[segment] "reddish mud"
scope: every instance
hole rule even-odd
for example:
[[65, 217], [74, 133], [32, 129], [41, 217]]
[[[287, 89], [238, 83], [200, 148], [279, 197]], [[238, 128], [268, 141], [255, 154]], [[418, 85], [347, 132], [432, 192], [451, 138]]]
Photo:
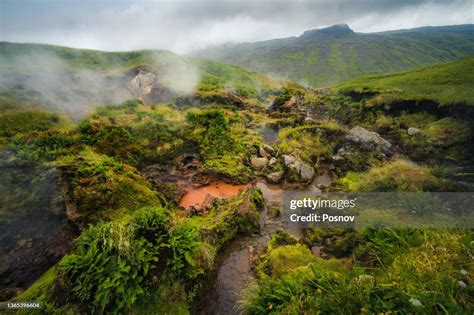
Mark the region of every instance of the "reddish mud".
[[196, 188], [191, 186], [186, 188], [187, 192], [181, 199], [179, 202], [179, 205], [184, 208], [196, 205], [203, 206], [206, 200], [206, 197], [209, 195], [214, 198], [230, 198], [236, 196], [239, 192], [241, 190], [249, 187], [249, 185], [232, 185], [222, 182], [213, 182], [206, 186]]

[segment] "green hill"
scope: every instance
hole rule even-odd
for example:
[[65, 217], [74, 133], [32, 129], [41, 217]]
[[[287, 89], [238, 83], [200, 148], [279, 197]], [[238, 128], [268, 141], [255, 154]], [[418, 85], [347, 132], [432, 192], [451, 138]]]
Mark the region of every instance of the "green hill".
[[[180, 56], [168, 51], [150, 50], [123, 52], [111, 52], [77, 49], [49, 45], [0, 42], [0, 108], [5, 110], [22, 106], [31, 107], [40, 106], [63, 111], [74, 117], [83, 117], [96, 104], [117, 104], [132, 98], [146, 98], [151, 103], [166, 102], [176, 97], [189, 96], [213, 98], [229, 93], [237, 97], [254, 98], [260, 92], [272, 87], [276, 82], [263, 75], [235, 66], [193, 57]], [[131, 84], [135, 78], [135, 85]]]
[[474, 105], [474, 57], [469, 57], [459, 61], [419, 68], [414, 70], [394, 73], [374, 75], [362, 77], [352, 80], [339, 86], [339, 90], [345, 93], [368, 94], [376, 94], [386, 100], [389, 99], [404, 100], [411, 101], [430, 100], [436, 102], [441, 105], [462, 104], [469, 105]]
[[215, 47], [195, 53], [208, 58], [241, 66], [257, 71], [298, 82], [312, 86], [324, 86], [337, 84], [362, 75], [408, 70], [416, 67], [451, 61], [474, 54], [474, 25], [465, 25], [421, 28], [377, 33], [355, 33], [347, 25], [343, 24], [323, 29], [306, 31], [301, 36], [250, 43], [242, 43]]

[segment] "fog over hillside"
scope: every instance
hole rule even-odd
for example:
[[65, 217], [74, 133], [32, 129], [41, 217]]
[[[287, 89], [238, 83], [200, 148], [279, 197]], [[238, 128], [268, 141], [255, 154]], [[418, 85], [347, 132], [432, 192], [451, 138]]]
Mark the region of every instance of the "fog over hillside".
[[[200, 71], [197, 65], [192, 63], [187, 59], [166, 51], [146, 51], [127, 53], [106, 53], [95, 51], [69, 49], [64, 47], [8, 43], [4, 42], [0, 44], [0, 89], [7, 91], [17, 91], [18, 94], [27, 93], [31, 96], [33, 105], [41, 104], [47, 107], [64, 111], [75, 117], [81, 117], [98, 104], [116, 104], [152, 93], [151, 89], [159, 85], [161, 89], [160, 93], [154, 91], [153, 100], [164, 100], [172, 96], [188, 95], [193, 92], [200, 80]], [[159, 94], [167, 94], [167, 97], [159, 97]]]

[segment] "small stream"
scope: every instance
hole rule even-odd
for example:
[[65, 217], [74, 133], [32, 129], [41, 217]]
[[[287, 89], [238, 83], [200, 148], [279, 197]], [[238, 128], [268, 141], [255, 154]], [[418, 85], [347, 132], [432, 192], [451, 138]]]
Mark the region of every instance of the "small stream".
[[263, 139], [265, 143], [270, 144], [277, 142], [278, 138], [278, 135], [281, 128], [280, 126], [272, 124], [265, 124], [259, 131], [259, 132]]
[[250, 236], [238, 237], [229, 243], [219, 255], [218, 260], [219, 267], [215, 281], [209, 289], [208, 298], [205, 305], [206, 309], [201, 312], [201, 314], [239, 314], [238, 302], [242, 297], [243, 290], [248, 287], [249, 283], [254, 279], [252, 268], [253, 255], [259, 252], [258, 249], [266, 248], [272, 234], [279, 230], [283, 230], [298, 238], [302, 237], [302, 231], [293, 224], [290, 224], [283, 213], [277, 218], [270, 218], [267, 213], [267, 209], [270, 205], [273, 207], [278, 206], [283, 211], [285, 210], [283, 206], [285, 198], [299, 194], [312, 194], [313, 196], [319, 192], [313, 188], [309, 188], [305, 190], [297, 191], [284, 190], [277, 185], [270, 185], [263, 181], [259, 181], [255, 184], [262, 192], [266, 201], [266, 207], [260, 214], [260, 232]]

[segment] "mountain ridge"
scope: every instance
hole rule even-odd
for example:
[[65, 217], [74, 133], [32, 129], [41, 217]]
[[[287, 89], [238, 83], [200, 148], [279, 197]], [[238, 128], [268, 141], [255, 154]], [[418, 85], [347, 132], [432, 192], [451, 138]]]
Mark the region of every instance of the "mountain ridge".
[[304, 85], [316, 87], [321, 86], [335, 85], [362, 75], [408, 70], [416, 67], [451, 61], [474, 54], [474, 24], [427, 27], [372, 33], [363, 33], [353, 32], [349, 26], [340, 24], [328, 28], [309, 30], [298, 36], [269, 40], [258, 42], [218, 46], [195, 52], [194, 55], [203, 56], [209, 59], [236, 65], [276, 77], [298, 82]]

